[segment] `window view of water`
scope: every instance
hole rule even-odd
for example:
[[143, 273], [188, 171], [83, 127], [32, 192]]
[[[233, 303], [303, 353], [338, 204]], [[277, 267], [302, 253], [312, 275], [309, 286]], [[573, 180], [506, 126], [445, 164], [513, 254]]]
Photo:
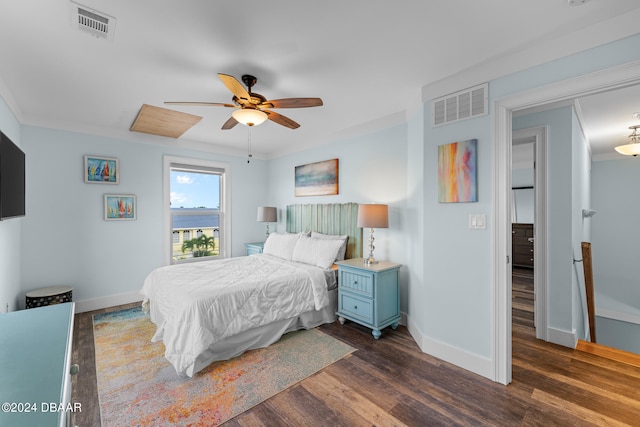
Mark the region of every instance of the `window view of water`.
[[190, 260], [194, 258], [217, 257], [220, 253], [220, 217], [221, 213], [220, 200], [221, 175], [218, 173], [180, 167], [171, 169], [170, 180], [172, 239], [172, 261]]

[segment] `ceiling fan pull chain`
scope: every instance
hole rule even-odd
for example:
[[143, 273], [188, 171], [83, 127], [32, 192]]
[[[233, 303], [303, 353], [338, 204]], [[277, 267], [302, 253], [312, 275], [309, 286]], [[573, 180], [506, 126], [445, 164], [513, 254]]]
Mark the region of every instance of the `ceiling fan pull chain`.
[[248, 130], [248, 156], [247, 163], [249, 164], [252, 158], [252, 150], [251, 131], [251, 127], [249, 127]]

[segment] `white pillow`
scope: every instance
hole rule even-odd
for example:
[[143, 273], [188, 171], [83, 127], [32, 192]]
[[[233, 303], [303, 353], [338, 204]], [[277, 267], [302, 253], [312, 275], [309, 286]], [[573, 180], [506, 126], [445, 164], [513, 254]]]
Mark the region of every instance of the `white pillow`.
[[311, 236], [311, 231], [306, 231], [302, 232], [285, 232], [285, 234], [291, 234], [306, 235], [307, 237]]
[[342, 244], [342, 240], [328, 239], [317, 239], [303, 236], [298, 239], [295, 245], [292, 256], [292, 261], [314, 265], [326, 269], [330, 268], [334, 262]]
[[263, 253], [275, 256], [290, 261], [297, 241], [301, 237], [301, 233], [293, 234], [285, 234], [271, 233], [264, 244]]
[[346, 250], [347, 246], [348, 235], [330, 235], [312, 231], [310, 236], [313, 238], [319, 239], [342, 240], [343, 242], [341, 246], [335, 261], [341, 261], [345, 259]]

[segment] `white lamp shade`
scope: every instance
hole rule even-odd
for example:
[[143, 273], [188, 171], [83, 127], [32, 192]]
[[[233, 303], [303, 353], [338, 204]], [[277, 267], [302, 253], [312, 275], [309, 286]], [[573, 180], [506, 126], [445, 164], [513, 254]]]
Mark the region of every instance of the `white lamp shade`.
[[258, 125], [264, 122], [268, 117], [266, 113], [260, 110], [251, 108], [244, 108], [233, 111], [232, 115], [238, 122], [248, 126], [253, 126]]
[[262, 206], [258, 207], [257, 216], [257, 222], [277, 222], [277, 207]]
[[388, 205], [382, 204], [360, 204], [358, 210], [358, 215], [357, 226], [365, 228], [388, 228]]
[[616, 151], [624, 155], [627, 155], [636, 156], [640, 154], [640, 142], [638, 143], [632, 143], [616, 147], [615, 148]]

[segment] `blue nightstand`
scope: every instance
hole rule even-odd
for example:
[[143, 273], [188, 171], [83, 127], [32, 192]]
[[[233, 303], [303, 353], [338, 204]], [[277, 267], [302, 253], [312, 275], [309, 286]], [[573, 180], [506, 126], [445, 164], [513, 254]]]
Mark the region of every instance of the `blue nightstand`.
[[246, 252], [247, 256], [254, 254], [259, 254], [263, 253], [264, 246], [264, 242], [257, 242], [255, 243], [247, 243], [245, 244], [246, 248]]
[[381, 329], [390, 326], [396, 330], [400, 319], [399, 276], [400, 264], [382, 261], [372, 265], [365, 265], [362, 257], [338, 262], [339, 276], [338, 299], [338, 314], [340, 323], [344, 324], [345, 318], [373, 329], [372, 334], [376, 340], [381, 336]]

